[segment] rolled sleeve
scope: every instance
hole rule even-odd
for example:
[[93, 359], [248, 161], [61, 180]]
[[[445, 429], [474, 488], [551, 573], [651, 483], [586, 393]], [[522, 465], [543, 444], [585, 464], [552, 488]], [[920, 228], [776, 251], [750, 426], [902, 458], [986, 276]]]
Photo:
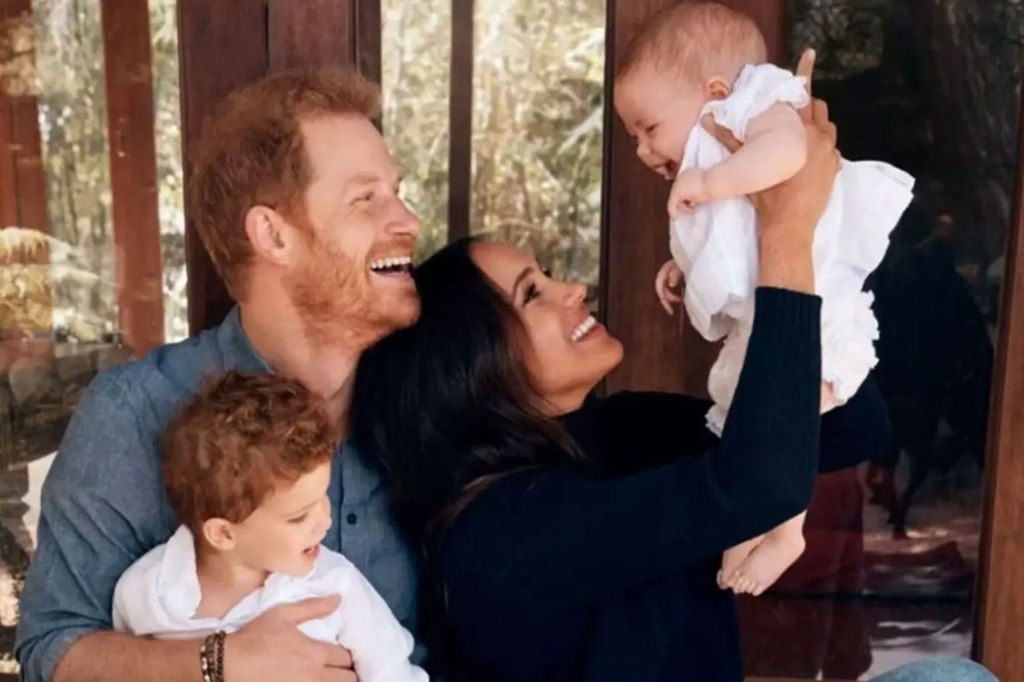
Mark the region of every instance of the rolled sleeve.
[[114, 377], [104, 375], [96, 379], [84, 395], [67, 430], [43, 488], [37, 551], [29, 570], [21, 600], [21, 616], [14, 649], [26, 682], [44, 682], [52, 679], [58, 663], [77, 640], [92, 632], [111, 629], [113, 592], [118, 579], [126, 568], [173, 529], [162, 487], [156, 435], [142, 428], [127, 394]]

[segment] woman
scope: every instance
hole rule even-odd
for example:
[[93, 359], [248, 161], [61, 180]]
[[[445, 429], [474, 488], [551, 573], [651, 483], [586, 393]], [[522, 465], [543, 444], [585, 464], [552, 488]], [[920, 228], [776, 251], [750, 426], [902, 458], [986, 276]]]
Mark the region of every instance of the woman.
[[416, 271], [422, 305], [420, 322], [384, 340], [362, 358], [355, 390], [354, 434], [362, 448], [381, 462], [392, 478], [398, 518], [425, 550], [452, 641], [457, 679], [497, 681], [597, 680], [735, 682], [743, 680], [733, 597], [715, 585], [721, 551], [768, 529], [808, 507], [821, 452], [824, 467], [840, 468], [862, 460], [881, 447], [885, 429], [884, 409], [871, 382], [846, 406], [819, 418], [820, 382], [819, 299], [812, 294], [811, 240], [838, 168], [834, 128], [820, 102], [808, 131], [809, 160], [803, 172], [785, 184], [754, 198], [762, 225], [758, 312], [740, 385], [721, 442], [705, 430], [705, 402], [671, 394], [617, 394], [601, 401], [587, 396], [622, 359], [622, 346], [587, 315], [583, 287], [549, 279], [528, 254], [506, 245], [464, 241], [445, 248]]

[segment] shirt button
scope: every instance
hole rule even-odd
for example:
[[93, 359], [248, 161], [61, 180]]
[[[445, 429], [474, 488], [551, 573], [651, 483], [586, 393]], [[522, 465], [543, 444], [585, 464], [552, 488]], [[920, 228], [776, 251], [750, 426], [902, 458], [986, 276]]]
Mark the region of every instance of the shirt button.
[[347, 523], [350, 525], [354, 525], [357, 523], [358, 519], [357, 515], [354, 513], [349, 513], [346, 518]]

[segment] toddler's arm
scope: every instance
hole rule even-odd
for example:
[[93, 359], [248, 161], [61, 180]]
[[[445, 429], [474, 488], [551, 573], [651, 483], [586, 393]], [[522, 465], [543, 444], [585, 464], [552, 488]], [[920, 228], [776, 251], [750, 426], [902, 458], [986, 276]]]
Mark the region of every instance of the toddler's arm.
[[341, 612], [344, 616], [337, 642], [351, 651], [355, 670], [361, 682], [427, 682], [428, 678], [426, 672], [408, 660], [414, 649], [414, 640], [411, 634], [401, 625], [384, 600], [361, 573], [352, 566], [352, 574], [341, 594], [342, 598]]
[[803, 124], [796, 110], [788, 104], [776, 104], [759, 116], [751, 120], [747, 128], [746, 141], [738, 151], [726, 160], [706, 170], [704, 181], [709, 194], [718, 199], [749, 195], [776, 185], [794, 176], [803, 166], [806, 160], [806, 136]]

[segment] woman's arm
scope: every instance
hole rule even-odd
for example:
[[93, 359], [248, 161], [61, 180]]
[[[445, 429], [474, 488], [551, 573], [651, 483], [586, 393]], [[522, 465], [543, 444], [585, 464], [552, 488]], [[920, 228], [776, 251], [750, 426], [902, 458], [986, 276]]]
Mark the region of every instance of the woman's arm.
[[761, 261], [763, 286], [756, 293], [756, 315], [746, 360], [723, 437], [716, 450], [667, 466], [618, 480], [592, 480], [571, 469], [522, 472], [496, 482], [473, 502], [447, 534], [442, 543], [441, 568], [451, 599], [515, 604], [517, 608], [554, 609], [634, 586], [676, 571], [768, 529], [803, 510], [809, 502], [819, 457], [820, 300], [813, 296], [810, 238], [823, 210], [839, 167], [834, 155], [834, 130], [817, 108], [818, 117], [809, 124], [809, 161], [803, 172], [756, 198], [764, 226]]
[[820, 305], [816, 297], [774, 289], [757, 291], [757, 311], [747, 358], [723, 437], [715, 450], [625, 478], [597, 481], [572, 468], [536, 470], [506, 476], [479, 495], [448, 531], [442, 543], [441, 570], [452, 603], [498, 603], [542, 611], [578, 604], [672, 574], [771, 528], [802, 511], [809, 502], [817, 469], [819, 437]]
[[[683, 459], [701, 455], [717, 446], [719, 438], [706, 427], [706, 414], [713, 405], [711, 401], [687, 395], [662, 392], [638, 392], [622, 391], [600, 401], [594, 418], [600, 426], [597, 436], [600, 445], [602, 472], [619, 477], [635, 474], [652, 468], [669, 465]], [[876, 383], [870, 375], [857, 393], [845, 404], [822, 415], [820, 456], [818, 473], [825, 473], [856, 466], [881, 452], [890, 437], [887, 407]]]

